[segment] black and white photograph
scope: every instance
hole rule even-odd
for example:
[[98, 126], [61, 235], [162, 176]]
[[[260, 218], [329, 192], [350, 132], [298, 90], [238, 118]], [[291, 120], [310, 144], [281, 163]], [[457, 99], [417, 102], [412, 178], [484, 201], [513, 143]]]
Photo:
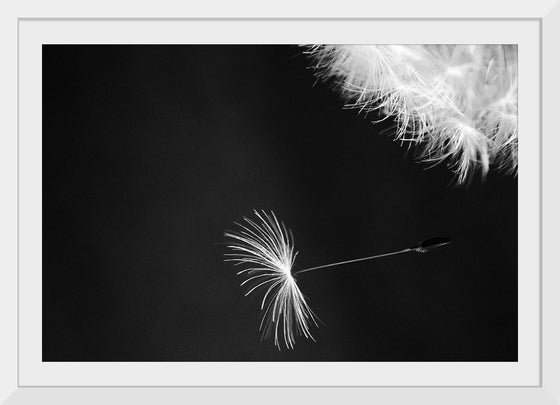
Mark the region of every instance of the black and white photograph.
[[42, 52], [42, 362], [518, 362], [518, 46], [514, 44], [424, 44], [147, 45], [44, 44]]

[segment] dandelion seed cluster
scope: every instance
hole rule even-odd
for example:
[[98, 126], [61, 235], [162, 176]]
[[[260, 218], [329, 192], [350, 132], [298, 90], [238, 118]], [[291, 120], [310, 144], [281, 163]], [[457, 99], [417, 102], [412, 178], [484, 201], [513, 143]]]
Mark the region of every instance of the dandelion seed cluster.
[[317, 319], [300, 290], [293, 275], [292, 270], [297, 254], [294, 250], [294, 241], [292, 233], [283, 223], [279, 222], [273, 212], [269, 214], [264, 211], [255, 211], [256, 221], [244, 216], [243, 223], [236, 223], [240, 230], [234, 232], [226, 232], [225, 236], [233, 241], [226, 246], [231, 250], [226, 255], [226, 260], [245, 267], [236, 274], [246, 277], [240, 286], [247, 286], [246, 296], [254, 292], [264, 292], [260, 308], [263, 312], [259, 330], [263, 332], [263, 337], [273, 336], [275, 345], [280, 349], [282, 345], [293, 350], [296, 336], [301, 335], [309, 339], [314, 340], [310, 330], [312, 324], [317, 326]]
[[415, 145], [420, 160], [434, 164], [446, 162], [455, 173], [459, 184], [465, 183], [477, 169], [484, 177], [490, 168], [513, 174], [517, 173], [518, 138], [517, 115], [517, 45], [316, 45], [308, 47], [308, 53], [313, 57], [316, 74], [324, 80], [333, 80], [349, 107], [366, 112], [377, 110], [387, 117], [394, 118], [396, 125], [395, 138], [409, 145]]

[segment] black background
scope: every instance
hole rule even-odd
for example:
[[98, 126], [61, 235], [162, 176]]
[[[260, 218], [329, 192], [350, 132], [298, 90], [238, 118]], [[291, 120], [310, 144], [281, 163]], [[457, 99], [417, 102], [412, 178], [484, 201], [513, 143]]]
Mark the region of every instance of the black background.
[[[467, 187], [454, 187], [453, 175], [444, 165], [428, 169], [390, 137], [389, 123], [371, 125], [372, 118], [342, 108], [342, 99], [326, 85], [316, 82], [309, 62], [297, 46], [51, 46], [43, 46], [43, 361], [512, 361], [517, 360], [517, 179], [491, 172], [484, 183], [478, 177]], [[409, 254], [303, 274], [297, 282], [324, 325], [313, 331], [318, 343], [297, 339], [295, 350], [278, 351], [270, 340], [259, 341], [259, 296], [245, 298], [232, 265], [223, 262], [223, 232], [255, 208], [273, 210], [294, 232], [298, 254], [296, 269], [405, 248], [431, 236], [451, 236], [453, 244], [424, 255]]]

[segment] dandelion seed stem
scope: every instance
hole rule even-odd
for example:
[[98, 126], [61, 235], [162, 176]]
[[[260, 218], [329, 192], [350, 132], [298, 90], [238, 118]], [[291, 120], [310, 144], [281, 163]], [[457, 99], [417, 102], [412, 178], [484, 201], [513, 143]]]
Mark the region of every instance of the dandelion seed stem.
[[322, 265], [305, 269], [295, 272], [296, 275], [307, 272], [324, 268], [337, 266], [352, 263], [369, 260], [383, 257], [401, 254], [413, 251], [413, 249], [411, 248], [401, 250], [367, 257], [355, 259], [339, 262]]

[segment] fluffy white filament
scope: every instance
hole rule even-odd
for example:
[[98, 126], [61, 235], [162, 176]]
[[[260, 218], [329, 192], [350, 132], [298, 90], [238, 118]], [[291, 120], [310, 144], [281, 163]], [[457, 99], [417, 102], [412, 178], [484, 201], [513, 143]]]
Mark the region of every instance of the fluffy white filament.
[[340, 90], [349, 107], [366, 112], [378, 110], [387, 117], [394, 118], [396, 125], [395, 139], [416, 145], [420, 160], [434, 164], [445, 162], [456, 172], [458, 183], [464, 183], [474, 171], [479, 170], [484, 178], [490, 167], [512, 174], [517, 174], [518, 130], [517, 132], [517, 45], [316, 45], [309, 48], [317, 75], [326, 80], [332, 79]]
[[241, 229], [237, 232], [226, 232], [225, 236], [234, 240], [227, 246], [232, 252], [227, 254], [227, 260], [246, 267], [236, 274], [246, 277], [241, 286], [247, 286], [246, 296], [254, 292], [264, 292], [261, 304], [262, 318], [259, 329], [263, 332], [263, 338], [273, 334], [275, 344], [280, 350], [282, 342], [287, 348], [293, 349], [296, 335], [302, 335], [307, 338], [314, 340], [310, 332], [311, 323], [318, 327], [316, 316], [307, 304], [304, 296], [301, 292], [292, 273], [292, 269], [297, 254], [294, 250], [293, 234], [276, 217], [273, 212], [269, 214], [263, 211], [259, 212], [255, 210], [256, 220], [244, 217], [244, 224], [236, 223]]

